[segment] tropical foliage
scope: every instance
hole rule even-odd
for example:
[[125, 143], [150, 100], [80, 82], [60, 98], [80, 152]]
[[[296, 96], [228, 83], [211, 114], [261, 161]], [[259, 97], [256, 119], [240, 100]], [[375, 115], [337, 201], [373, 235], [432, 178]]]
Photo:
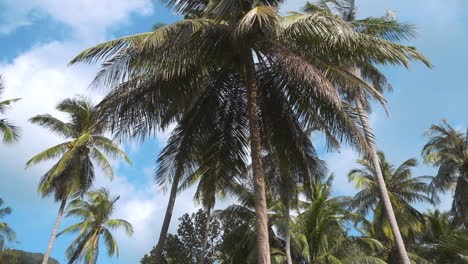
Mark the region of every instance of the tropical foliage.
[[[171, 24], [156, 23], [151, 31], [107, 41], [81, 52], [69, 64], [102, 62], [92, 86], [106, 86], [110, 90], [96, 106], [89, 98], [79, 96], [61, 101], [56, 108], [67, 120], [44, 114], [31, 117], [30, 122], [47, 129], [65, 141], [38, 153], [26, 163], [26, 167], [49, 161], [54, 165], [39, 179], [39, 193], [61, 203], [44, 257], [11, 249], [5, 256], [5, 244], [14, 240], [14, 233], [7, 223], [0, 222], [0, 262], [14, 263], [26, 259], [42, 258], [42, 264], [55, 263], [50, 256], [57, 236], [73, 235], [74, 239], [65, 251], [68, 264], [96, 264], [103, 246], [109, 257], [118, 257], [119, 248], [113, 232], [120, 229], [132, 236], [133, 226], [125, 220], [113, 218], [120, 196], [112, 196], [109, 189], [92, 189], [98, 167], [110, 180], [115, 176], [110, 159], [130, 160], [112, 137], [124, 144], [134, 139], [145, 140], [159, 131], [174, 127], [166, 144], [157, 157], [156, 182], [161, 188], [169, 190], [169, 199], [156, 246], [140, 260], [142, 264], [341, 264], [468, 264], [468, 133], [455, 128], [446, 121], [431, 126], [425, 134], [429, 139], [422, 151], [424, 162], [437, 168], [436, 176], [414, 176], [413, 171], [418, 166], [417, 159], [409, 159], [397, 166], [393, 165], [382, 152], [377, 151], [376, 140], [368, 120], [375, 102], [387, 109], [383, 93], [393, 89], [380, 67], [391, 65], [408, 67], [415, 60], [431, 67], [430, 62], [412, 46], [400, 43], [416, 37], [415, 26], [397, 21], [390, 12], [384, 16], [358, 19], [355, 0], [323, 0], [306, 3], [302, 11], [283, 14], [279, 9], [284, 0], [160, 0], [183, 19]], [[357, 190], [355, 197], [341, 196], [333, 192], [335, 174], [328, 175], [327, 164], [320, 158], [311, 135], [321, 134], [328, 151], [336, 151], [346, 144], [362, 157], [347, 176]], [[178, 193], [190, 188], [195, 190], [194, 201], [203, 208], [195, 213], [182, 215], [176, 235], [168, 233]], [[420, 212], [420, 205], [437, 206], [443, 193], [453, 191], [453, 205], [449, 212], [434, 211]], [[0, 119], [0, 132], [6, 144], [19, 140], [19, 130], [7, 119]], [[64, 214], [77, 222], [57, 233]], [[4, 114], [17, 99], [0, 101], [0, 114]], [[12, 213], [0, 198], [0, 218]], [[229, 205], [218, 203], [222, 199], [235, 201]], [[0, 96], [5, 89], [0, 75]]]
[[[0, 253], [5, 247], [7, 242], [10, 242], [14, 240], [16, 235], [12, 228], [6, 223], [4, 222], [0, 222]], [[0, 219], [4, 218], [6, 216], [10, 215], [12, 211], [10, 207], [3, 207], [4, 202], [0, 197]]]
[[441, 191], [454, 190], [454, 196], [452, 208], [453, 220], [453, 224], [466, 228], [468, 228], [468, 193], [468, 131], [459, 131], [452, 127], [444, 118], [440, 125], [433, 125], [426, 131], [425, 135], [429, 137], [429, 140], [423, 148], [422, 153], [425, 162], [438, 168], [437, 174], [432, 182], [432, 186], [435, 192]]
[[91, 188], [95, 177], [94, 163], [98, 165], [110, 180], [114, 177], [113, 169], [106, 155], [115, 158], [122, 158], [130, 164], [130, 158], [110, 139], [105, 136], [109, 132], [110, 124], [104, 114], [87, 99], [82, 96], [70, 99], [65, 99], [56, 106], [57, 110], [68, 115], [70, 119], [69, 122], [63, 121], [49, 114], [38, 115], [29, 119], [32, 123], [37, 124], [66, 139], [66, 141], [50, 148], [36, 155], [26, 163], [27, 167], [50, 160], [59, 160], [41, 178], [38, 189], [42, 196], [48, 196], [53, 195], [56, 201], [61, 201], [60, 207], [45, 256], [42, 264], [46, 264], [52, 249], [63, 213], [65, 208], [67, 199], [82, 195]]
[[78, 263], [82, 261], [87, 264], [93, 264], [97, 263], [99, 252], [100, 239], [102, 239], [107, 249], [107, 253], [110, 257], [119, 255], [119, 250], [117, 242], [111, 232], [116, 229], [124, 229], [128, 236], [133, 234], [133, 228], [131, 224], [125, 220], [121, 219], [110, 219], [115, 209], [115, 204], [120, 197], [112, 197], [107, 189], [101, 189], [96, 191], [91, 191], [86, 193], [87, 200], [77, 199], [70, 202], [66, 215], [69, 217], [77, 217], [81, 219], [81, 222], [70, 226], [61, 231], [58, 235], [70, 233], [78, 233], [78, 235], [67, 249], [66, 252], [69, 264]]
[[[20, 131], [19, 127], [15, 126], [10, 120], [5, 118], [1, 118], [0, 121], [0, 132], [3, 136], [3, 143], [11, 143], [15, 142], [19, 140], [19, 135]], [[8, 111], [12, 104], [20, 100], [20, 98], [15, 98], [17, 99], [11, 99], [0, 101], [0, 114], [4, 114]], [[5, 86], [4, 81], [2, 77], [2, 75], [0, 75], [0, 97], [4, 92]]]

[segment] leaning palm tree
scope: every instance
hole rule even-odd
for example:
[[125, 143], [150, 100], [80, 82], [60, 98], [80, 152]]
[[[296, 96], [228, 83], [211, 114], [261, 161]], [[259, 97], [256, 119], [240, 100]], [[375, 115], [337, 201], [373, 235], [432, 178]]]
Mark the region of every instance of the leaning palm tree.
[[[206, 119], [219, 120], [219, 116], [230, 112], [235, 124], [241, 124], [232, 130], [236, 138], [248, 136], [250, 140], [241, 140], [250, 144], [250, 156], [252, 160], [256, 199], [256, 216], [257, 240], [259, 252], [258, 263], [270, 263], [265, 182], [262, 160], [262, 139], [266, 132], [276, 133], [261, 128], [278, 128], [271, 124], [262, 123], [269, 115], [265, 110], [279, 107], [301, 127], [319, 126], [323, 130], [339, 132], [351, 120], [342, 118], [340, 122], [335, 122], [344, 110], [339, 92], [315, 65], [326, 65], [328, 60], [318, 60], [328, 56], [355, 61], [400, 64], [406, 65], [410, 59], [426, 59], [414, 49], [353, 31], [349, 25], [331, 16], [295, 14], [281, 18], [277, 9], [282, 0], [208, 1], [189, 0], [177, 1], [164, 1], [181, 14], [194, 9], [201, 11], [199, 18], [185, 19], [150, 32], [109, 41], [82, 52], [70, 63], [104, 61], [103, 69], [98, 75], [95, 83], [116, 86], [107, 100], [107, 105], [115, 114], [115, 119], [125, 135], [147, 135], [176, 121], [189, 123], [194, 129], [185, 131], [200, 132], [200, 127], [210, 123], [205, 130], [215, 126]], [[181, 158], [191, 156], [186, 151], [193, 146], [192, 137], [178, 130], [173, 139], [179, 138], [179, 146], [184, 146], [177, 156], [172, 145], [161, 160], [177, 160], [170, 169], [161, 170], [169, 173], [168, 179], [173, 182], [170, 199], [158, 246], [163, 246], [174, 204], [180, 178], [190, 172], [190, 162]], [[336, 78], [342, 78], [361, 83], [344, 72], [330, 68]], [[381, 98], [376, 90], [364, 84], [359, 87], [371, 96]], [[228, 99], [237, 104], [235, 110], [221, 107]], [[162, 248], [156, 254], [156, 261], [160, 264]]]
[[93, 264], [97, 263], [100, 239], [104, 239], [104, 243], [107, 248], [107, 252], [110, 257], [119, 254], [118, 245], [110, 230], [123, 228], [129, 236], [133, 234], [133, 228], [130, 223], [122, 219], [110, 219], [115, 209], [115, 204], [120, 197], [112, 197], [107, 189], [100, 189], [96, 191], [91, 191], [86, 193], [87, 200], [83, 200], [79, 198], [74, 200], [70, 203], [66, 213], [67, 216], [78, 217], [82, 219], [81, 223], [73, 224], [62, 231], [57, 235], [80, 232], [68, 248], [66, 252], [69, 264], [77, 263], [82, 260], [87, 264]]
[[[0, 222], [0, 251], [2, 251], [6, 242], [13, 241], [15, 238], [15, 232], [10, 228], [8, 224], [4, 222]], [[0, 197], [0, 219], [10, 214], [11, 214], [11, 208], [9, 207], [5, 207], [1, 208], [4, 202]]]
[[130, 163], [128, 156], [110, 139], [105, 136], [109, 129], [109, 123], [105, 117], [91, 102], [81, 96], [73, 99], [65, 99], [57, 105], [56, 109], [69, 115], [71, 121], [65, 122], [48, 114], [38, 115], [30, 119], [32, 123], [37, 124], [67, 139], [68, 140], [50, 148], [38, 154], [28, 161], [26, 165], [28, 167], [38, 163], [58, 158], [57, 162], [42, 176], [38, 189], [42, 196], [48, 196], [53, 195], [56, 201], [60, 201], [61, 203], [46, 252], [42, 263], [47, 264], [68, 198], [84, 194], [92, 185], [95, 176], [94, 169], [94, 161], [111, 180], [114, 175], [112, 167], [106, 156], [107, 155], [113, 158], [121, 157]]
[[[20, 129], [11, 122], [10, 120], [3, 118], [4, 119], [0, 119], [0, 130], [3, 135], [3, 142], [6, 143], [12, 143], [18, 140], [19, 140], [19, 135]], [[15, 98], [17, 99], [11, 99], [5, 100], [0, 102], [0, 114], [4, 114], [9, 108], [11, 104], [20, 100], [20, 98]], [[0, 96], [1, 96], [5, 88], [3, 80], [1, 74], [0, 76]]]
[[[430, 186], [427, 182], [433, 178], [429, 176], [423, 176], [413, 177], [411, 169], [415, 167], [417, 163], [415, 159], [408, 159], [396, 168], [388, 162], [383, 152], [378, 152], [379, 163], [383, 177], [387, 187], [387, 192], [389, 196], [392, 207], [396, 209], [396, 218], [401, 224], [400, 228], [404, 239], [414, 245], [416, 233], [421, 231], [422, 226], [424, 222], [423, 215], [415, 208], [411, 204], [415, 202], [426, 202], [433, 203], [433, 200], [428, 195], [430, 190]], [[373, 219], [372, 224], [375, 236], [380, 240], [386, 243], [387, 247], [391, 249], [396, 246], [396, 241], [391, 228], [389, 219], [385, 217], [384, 202], [380, 194], [379, 185], [372, 161], [368, 158], [357, 161], [363, 168], [350, 170], [349, 178], [360, 191], [354, 196], [353, 205], [359, 214], [366, 215], [372, 211], [373, 213]]]
[[[391, 41], [395, 41], [408, 40], [416, 37], [416, 33], [413, 25], [401, 23], [395, 20], [389, 12], [383, 17], [371, 17], [363, 19], [356, 19], [356, 12], [355, 0], [339, 0], [335, 1], [325, 0], [318, 0], [316, 4], [308, 3], [304, 6], [304, 11], [311, 13], [321, 13], [332, 14], [335, 10], [340, 17], [350, 25], [354, 31], [374, 37]], [[347, 83], [342, 83], [338, 84], [344, 88], [348, 98], [353, 98], [352, 103], [356, 108], [365, 138], [370, 147], [368, 154], [374, 167], [379, 185], [381, 195], [384, 202], [384, 208], [391, 225], [392, 231], [396, 241], [400, 257], [404, 264], [409, 264], [410, 262], [395, 216], [390, 200], [386, 192], [385, 182], [380, 168], [372, 130], [368, 123], [368, 112], [371, 110], [369, 102], [369, 98], [355, 94], [355, 84]], [[384, 75], [374, 66], [375, 62], [367, 61], [363, 63], [355, 60], [351, 60], [343, 62], [342, 70], [347, 71], [355, 77], [370, 83], [380, 92], [392, 89]], [[431, 66], [427, 62], [426, 65]]]
[[451, 211], [454, 216], [453, 220], [455, 225], [466, 228], [468, 227], [468, 206], [466, 201], [468, 200], [468, 132], [459, 131], [454, 128], [443, 118], [441, 125], [432, 125], [425, 134], [425, 135], [431, 138], [423, 148], [422, 154], [426, 163], [438, 167], [438, 172], [432, 184], [435, 191], [445, 191], [454, 188], [454, 198]]

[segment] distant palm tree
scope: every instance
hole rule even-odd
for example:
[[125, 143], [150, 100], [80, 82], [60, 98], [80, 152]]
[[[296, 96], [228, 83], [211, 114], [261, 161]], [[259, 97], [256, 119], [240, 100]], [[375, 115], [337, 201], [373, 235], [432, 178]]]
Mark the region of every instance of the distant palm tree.
[[[315, 187], [320, 183], [326, 172], [325, 162], [319, 159], [315, 150], [305, 133], [301, 135], [304, 139], [303, 146], [297, 150], [290, 147], [286, 147], [279, 149], [271, 149], [269, 154], [265, 156], [263, 160], [265, 168], [265, 173], [271, 194], [277, 202], [275, 207], [282, 219], [283, 224], [279, 225], [278, 230], [284, 236], [285, 244], [286, 264], [292, 264], [293, 260], [291, 250], [291, 218], [290, 211], [294, 209], [298, 210], [302, 203], [299, 199], [301, 192], [305, 193], [310, 200], [316, 194]], [[307, 149], [306, 153], [302, 153], [301, 149]], [[292, 149], [294, 151], [287, 151]]]
[[[468, 236], [463, 237], [463, 231], [456, 230], [450, 223], [452, 216], [447, 212], [442, 213], [438, 210], [433, 211], [429, 211], [424, 214], [424, 225], [421, 233], [418, 234], [418, 242], [416, 248], [419, 255], [434, 264], [467, 264], [467, 259], [463, 260], [463, 254], [468, 256]], [[460, 244], [463, 248], [463, 243], [465, 243], [465, 250], [459, 248]]]
[[341, 196], [335, 197], [331, 197], [331, 189], [333, 178], [332, 174], [326, 181], [317, 183], [315, 187], [314, 198], [309, 204], [305, 211], [300, 214], [293, 227], [294, 236], [294, 244], [297, 252], [303, 252], [302, 261], [297, 263], [329, 264], [356, 263], [382, 264], [387, 263], [376, 256], [383, 249], [383, 245], [376, 239], [369, 237], [348, 236], [346, 226], [362, 217], [350, 210], [351, 197]]
[[[6, 242], [13, 241], [15, 238], [15, 232], [10, 228], [8, 224], [4, 222], [0, 222], [0, 250], [1, 252], [4, 248]], [[11, 208], [9, 207], [5, 207], [1, 208], [4, 202], [0, 197], [0, 219], [10, 214], [11, 214]]]
[[[16, 126], [12, 124], [10, 120], [2, 118], [1, 120], [0, 118], [0, 131], [3, 135], [3, 142], [6, 143], [12, 143], [19, 140], [19, 135], [20, 129]], [[17, 99], [13, 99], [5, 100], [0, 102], [0, 114], [4, 114], [9, 108], [12, 103], [16, 102], [21, 99], [19, 98], [15, 98]], [[5, 88], [2, 77], [0, 74], [0, 96], [2, 95]]]
[[118, 256], [119, 252], [117, 243], [110, 230], [121, 228], [125, 229], [127, 235], [133, 235], [133, 228], [130, 223], [122, 219], [110, 219], [115, 209], [115, 204], [120, 197], [111, 197], [108, 190], [102, 189], [86, 193], [87, 200], [75, 199], [70, 203], [66, 213], [67, 216], [77, 217], [81, 218], [82, 222], [69, 226], [58, 234], [63, 234], [80, 232], [67, 250], [68, 264], [77, 263], [82, 260], [87, 264], [93, 264], [97, 263], [100, 239], [103, 238], [107, 249], [108, 256]]
[[[256, 244], [257, 236], [255, 230], [255, 199], [254, 188], [250, 178], [243, 182], [233, 186], [233, 196], [237, 199], [237, 203], [233, 204], [222, 210], [216, 210], [213, 215], [227, 225], [230, 230], [225, 231], [222, 238], [222, 242], [220, 246], [225, 254], [219, 258], [222, 263], [242, 263], [253, 264], [257, 262], [257, 257], [259, 253]], [[269, 244], [271, 248], [270, 258], [272, 264], [278, 264], [286, 262], [286, 257], [282, 246], [282, 242], [275, 232], [274, 227], [283, 222], [284, 214], [283, 207], [280, 200], [273, 201], [268, 194], [267, 202], [269, 210], [269, 219], [268, 223], [269, 239]]]
[[[396, 218], [399, 220], [401, 233], [407, 242], [414, 242], [415, 236], [415, 232], [421, 230], [423, 222], [423, 215], [415, 208], [411, 204], [415, 202], [426, 202], [433, 203], [433, 201], [428, 195], [430, 188], [428, 183], [433, 177], [427, 176], [412, 177], [411, 169], [418, 165], [415, 159], [408, 159], [396, 168], [388, 162], [383, 152], [378, 153], [381, 171], [385, 181], [392, 206], [395, 210]], [[376, 179], [374, 167], [372, 163], [369, 159], [364, 159], [357, 162], [363, 167], [351, 170], [349, 174], [349, 180], [353, 182], [360, 191], [354, 196], [353, 205], [359, 214], [366, 215], [372, 211], [373, 213], [373, 222], [366, 224], [367, 233], [372, 233], [380, 240], [386, 243], [387, 247], [392, 248], [395, 246], [395, 242], [392, 230], [388, 219], [385, 215], [384, 205], [380, 193], [378, 183]]]
[[72, 99], [66, 99], [58, 104], [57, 110], [66, 113], [70, 116], [70, 122], [64, 122], [48, 114], [38, 115], [30, 119], [32, 123], [40, 125], [65, 138], [68, 140], [44, 151], [38, 154], [28, 161], [26, 167], [45, 161], [59, 158], [58, 162], [41, 178], [39, 186], [39, 192], [44, 196], [54, 195], [55, 201], [61, 201], [61, 204], [46, 252], [42, 263], [47, 264], [56, 236], [66, 203], [67, 199], [74, 196], [81, 195], [87, 191], [92, 185], [95, 176], [93, 159], [104, 172], [111, 180], [114, 175], [112, 167], [105, 154], [114, 158], [121, 157], [130, 163], [128, 156], [110, 139], [104, 136], [108, 132], [110, 123], [106, 119], [91, 102], [84, 98], [79, 97]]
[[468, 132], [459, 131], [454, 128], [443, 118], [440, 125], [433, 125], [426, 131], [425, 135], [431, 138], [423, 148], [422, 153], [425, 162], [434, 166], [438, 167], [438, 172], [432, 183], [434, 191], [442, 191], [444, 192], [453, 188], [454, 190], [454, 198], [451, 211], [454, 216], [453, 220], [455, 225], [468, 228], [468, 137]]

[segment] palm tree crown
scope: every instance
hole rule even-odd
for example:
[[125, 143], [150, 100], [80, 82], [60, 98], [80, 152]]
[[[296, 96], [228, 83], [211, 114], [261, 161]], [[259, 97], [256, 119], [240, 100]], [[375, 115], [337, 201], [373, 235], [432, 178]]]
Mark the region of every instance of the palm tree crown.
[[293, 227], [294, 237], [296, 247], [299, 248], [298, 252], [306, 252], [309, 254], [303, 254], [301, 263], [335, 263], [339, 264], [344, 263], [367, 263], [372, 264], [376, 263], [381, 264], [386, 263], [375, 255], [384, 248], [382, 244], [376, 239], [369, 237], [363, 237], [349, 236], [347, 233], [347, 226], [360, 218], [360, 215], [355, 213], [350, 210], [351, 197], [343, 196], [331, 197], [331, 188], [334, 176], [332, 175], [325, 181], [321, 181], [316, 184], [314, 196], [305, 211], [300, 214]]
[[[16, 236], [14, 231], [10, 228], [8, 224], [4, 222], [0, 222], [0, 250], [1, 252], [4, 248], [6, 242], [9, 242], [14, 240]], [[10, 214], [11, 214], [11, 208], [9, 207], [4, 207], [2, 208], [4, 202], [0, 197], [0, 219]]]
[[[414, 232], [416, 228], [420, 228], [423, 221], [422, 215], [411, 204], [415, 202], [426, 202], [433, 203], [428, 194], [430, 187], [428, 183], [433, 177], [423, 176], [413, 177], [411, 170], [418, 162], [414, 159], [407, 160], [397, 167], [394, 166], [388, 162], [383, 152], [378, 152], [380, 164], [392, 205], [395, 209], [396, 217], [401, 223], [401, 232], [406, 239], [414, 239]], [[372, 210], [374, 214], [373, 228], [376, 236], [383, 241], [388, 242], [393, 241], [393, 236], [389, 228], [389, 224], [384, 212], [381, 197], [379, 193], [374, 171], [373, 167], [368, 159], [358, 160], [358, 162], [363, 168], [350, 170], [349, 178], [360, 191], [355, 195], [353, 203], [358, 213], [365, 215]]]
[[62, 201], [58, 212], [47, 250], [42, 263], [47, 264], [68, 198], [84, 194], [92, 185], [95, 177], [93, 160], [94, 160], [111, 180], [114, 175], [112, 167], [106, 156], [121, 157], [130, 163], [128, 156], [110, 139], [105, 136], [111, 126], [104, 114], [88, 100], [81, 97], [71, 99], [66, 99], [58, 104], [57, 110], [66, 113], [70, 118], [69, 122], [65, 122], [48, 114], [38, 115], [30, 119], [31, 122], [47, 128], [51, 131], [67, 139], [65, 142], [52, 147], [38, 154], [26, 163], [27, 167], [37, 163], [57, 158], [59, 159], [50, 170], [45, 173], [40, 180], [39, 191], [43, 196], [48, 196], [53, 194], [56, 201]]
[[[19, 140], [19, 134], [20, 130], [19, 127], [15, 126], [10, 120], [3, 118], [1, 119], [0, 120], [0, 130], [3, 135], [3, 142], [6, 143], [12, 143]], [[11, 99], [5, 100], [0, 102], [0, 114], [4, 114], [7, 110], [8, 111], [12, 103], [16, 102], [20, 100], [20, 98], [15, 98], [17, 99]], [[1, 74], [0, 76], [0, 97], [3, 93], [5, 88], [3, 80]]]
[[468, 227], [468, 206], [466, 201], [468, 200], [468, 132], [462, 132], [455, 129], [444, 119], [440, 125], [432, 125], [425, 134], [425, 135], [431, 138], [423, 148], [422, 154], [426, 163], [438, 167], [438, 172], [431, 185], [435, 191], [445, 191], [454, 187], [454, 198], [452, 208], [452, 212], [454, 215], [454, 224]]
[[54, 194], [56, 200], [61, 200], [67, 198], [71, 195], [81, 194], [89, 189], [94, 179], [94, 166], [93, 159], [111, 180], [114, 175], [110, 162], [107, 160], [106, 155], [114, 158], [121, 157], [130, 164], [130, 158], [110, 139], [104, 136], [108, 132], [110, 124], [98, 109], [92, 105], [93, 104], [83, 97], [79, 97], [71, 99], [66, 99], [57, 105], [57, 110], [65, 113], [70, 116], [70, 122], [65, 122], [48, 114], [38, 115], [30, 119], [32, 123], [40, 125], [61, 136], [69, 140], [50, 148], [38, 154], [28, 161], [26, 165], [28, 167], [41, 162], [57, 158], [59, 158], [58, 162], [41, 178], [39, 190], [44, 195]]
[[72, 216], [81, 218], [82, 222], [69, 226], [58, 234], [73, 233], [79, 232], [79, 234], [67, 249], [68, 264], [76, 263], [83, 259], [86, 264], [96, 264], [98, 257], [98, 248], [100, 239], [103, 238], [107, 248], [107, 252], [109, 256], [117, 255], [118, 257], [119, 252], [117, 243], [110, 230], [121, 228], [125, 229], [127, 235], [133, 235], [133, 228], [130, 223], [122, 219], [110, 219], [115, 209], [115, 204], [120, 197], [112, 197], [106, 188], [86, 193], [87, 200], [76, 199], [71, 202], [67, 211], [67, 216]]

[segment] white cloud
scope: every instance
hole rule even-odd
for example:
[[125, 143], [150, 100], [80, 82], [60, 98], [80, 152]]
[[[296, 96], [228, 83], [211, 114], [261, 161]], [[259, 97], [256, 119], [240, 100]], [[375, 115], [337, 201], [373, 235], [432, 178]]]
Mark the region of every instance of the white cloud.
[[335, 177], [333, 187], [334, 192], [340, 195], [346, 195], [353, 196], [357, 191], [352, 184], [348, 182], [348, 178], [347, 176], [350, 170], [356, 167], [356, 161], [360, 156], [350, 148], [345, 147], [339, 152], [333, 152], [325, 154], [323, 158], [327, 163], [328, 168], [330, 173], [334, 173]]
[[[8, 0], [0, 5], [5, 7], [9, 16], [2, 18], [6, 21], [0, 28], [0, 34], [10, 32], [19, 26], [34, 23], [34, 16], [47, 15], [71, 27], [73, 31], [73, 41], [54, 41], [33, 46], [30, 50], [19, 55], [10, 62], [0, 62], [0, 72], [6, 82], [6, 88], [3, 98], [22, 98], [7, 115], [23, 129], [20, 143], [10, 146], [1, 146], [0, 157], [2, 161], [2, 183], [0, 187], [2, 198], [9, 201], [18, 215], [27, 215], [28, 211], [36, 211], [29, 207], [41, 208], [41, 216], [36, 220], [46, 227], [48, 222], [52, 225], [57, 208], [50, 199], [40, 199], [36, 191], [40, 176], [51, 166], [51, 162], [42, 164], [24, 171], [24, 165], [29, 158], [43, 150], [64, 140], [44, 129], [31, 124], [26, 120], [37, 114], [50, 113], [61, 118], [66, 117], [55, 110], [56, 104], [62, 99], [78, 94], [89, 95], [96, 103], [106, 91], [89, 89], [88, 87], [98, 68], [97, 66], [78, 66], [68, 67], [67, 63], [79, 52], [93, 44], [107, 38], [106, 31], [112, 26], [127, 22], [132, 13], [151, 14], [153, 7], [150, 0], [110, 0], [96, 1], [92, 0], [74, 1], [41, 0], [33, 1], [21, 0], [13, 1]], [[142, 173], [147, 181], [143, 187], [127, 180], [134, 175], [117, 175], [112, 183], [98, 173], [95, 187], [108, 187], [113, 194], [121, 196], [116, 217], [127, 219], [135, 224], [135, 234], [131, 239], [119, 233], [117, 238], [122, 241], [120, 259], [111, 263], [137, 263], [143, 254], [148, 252], [156, 242], [167, 202], [167, 195], [157, 191], [152, 176], [148, 177], [151, 169], [147, 168]], [[191, 201], [190, 191], [181, 195], [174, 213], [175, 220], [184, 212], [190, 212], [193, 208]], [[23, 249], [37, 248], [37, 243], [29, 237], [20, 235], [24, 240]], [[160, 142], [165, 142], [168, 136], [167, 131], [161, 133]], [[58, 248], [53, 254], [60, 259], [63, 254]], [[112, 162], [117, 172], [120, 162]], [[43, 248], [38, 247], [37, 252], [45, 250], [45, 243]], [[99, 263], [107, 263], [103, 256]], [[16, 229], [21, 235], [21, 226]]]
[[102, 0], [98, 1], [92, 0], [71, 1], [55, 0], [7, 0], [3, 3], [3, 7], [6, 11], [3, 20], [3, 26], [0, 27], [0, 33], [8, 33], [20, 26], [31, 24], [35, 18], [47, 15], [65, 24], [70, 26], [77, 31], [78, 35], [81, 39], [92, 39], [98, 37], [102, 38], [106, 30], [110, 27], [127, 20], [131, 14], [136, 13], [143, 15], [147, 15], [153, 13], [153, 6], [150, 0], [133, 0], [129, 1], [123, 0], [116, 1], [112, 0]]

